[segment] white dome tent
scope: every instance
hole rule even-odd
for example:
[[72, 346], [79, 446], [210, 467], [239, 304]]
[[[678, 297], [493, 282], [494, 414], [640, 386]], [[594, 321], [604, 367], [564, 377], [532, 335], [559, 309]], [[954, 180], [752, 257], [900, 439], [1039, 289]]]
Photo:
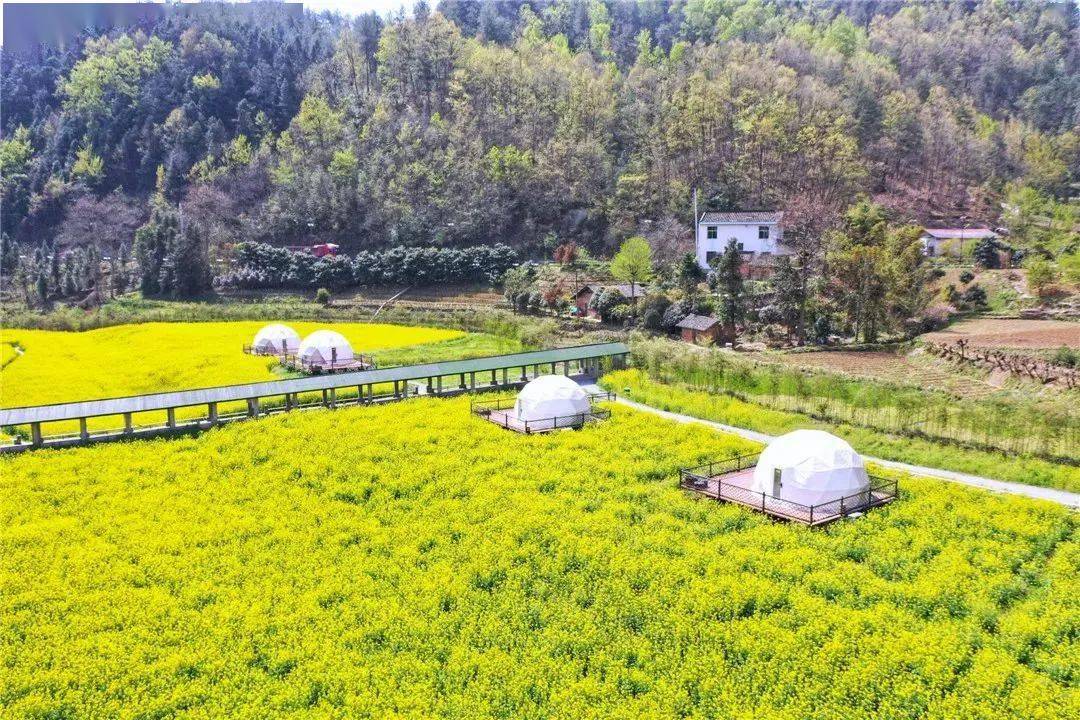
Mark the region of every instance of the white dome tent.
[[532, 424], [541, 421], [552, 421], [548, 427], [569, 427], [583, 424], [592, 410], [589, 395], [582, 387], [569, 378], [561, 375], [544, 375], [536, 378], [526, 384], [518, 394], [514, 407], [514, 414], [517, 420]]
[[354, 360], [354, 355], [351, 345], [345, 337], [334, 331], [322, 329], [314, 332], [307, 336], [300, 344], [297, 354], [300, 362], [306, 365], [321, 367], [331, 367], [349, 364]]
[[[798, 430], [772, 440], [761, 454], [753, 473], [750, 490], [804, 505], [813, 506], [856, 496], [851, 505], [868, 502], [870, 485], [869, 478], [862, 459], [858, 453], [843, 439], [819, 430]], [[780, 471], [778, 487], [775, 475], [776, 470]]]
[[296, 352], [300, 344], [299, 334], [289, 326], [282, 324], [276, 323], [265, 326], [257, 332], [252, 345], [252, 351], [257, 354], [292, 354]]

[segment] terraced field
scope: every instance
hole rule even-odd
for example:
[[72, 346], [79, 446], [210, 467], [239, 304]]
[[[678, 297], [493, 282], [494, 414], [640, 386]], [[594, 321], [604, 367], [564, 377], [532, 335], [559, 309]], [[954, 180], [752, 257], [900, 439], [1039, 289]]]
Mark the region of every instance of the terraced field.
[[469, 416], [467, 399], [422, 399], [391, 405], [283, 415], [211, 431], [196, 438], [118, 444], [0, 457], [0, 709], [2, 717], [629, 718], [645, 717], [920, 720], [1076, 717], [1080, 542], [1076, 516], [1063, 508], [929, 481], [904, 480], [899, 501], [822, 531], [771, 522], [755, 512], [688, 496], [676, 488], [677, 467], [751, 449], [745, 441], [615, 407], [612, 420], [577, 431], [523, 437]]

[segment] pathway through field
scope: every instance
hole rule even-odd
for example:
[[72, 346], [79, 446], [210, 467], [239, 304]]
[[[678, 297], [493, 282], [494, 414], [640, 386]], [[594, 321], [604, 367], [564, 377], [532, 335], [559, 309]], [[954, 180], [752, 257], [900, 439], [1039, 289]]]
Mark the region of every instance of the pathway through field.
[[[1080, 493], [1003, 481], [941, 469], [914, 465], [872, 457], [864, 456], [866, 460], [886, 468], [898, 470], [921, 476], [953, 482], [998, 492], [1051, 501], [1071, 508], [1080, 509]], [[638, 410], [682, 423], [700, 424], [722, 432], [733, 434], [765, 445], [772, 440], [773, 436], [750, 430], [660, 409], [618, 397], [617, 402]], [[603, 392], [605, 391], [589, 379], [583, 386], [589, 392]]]

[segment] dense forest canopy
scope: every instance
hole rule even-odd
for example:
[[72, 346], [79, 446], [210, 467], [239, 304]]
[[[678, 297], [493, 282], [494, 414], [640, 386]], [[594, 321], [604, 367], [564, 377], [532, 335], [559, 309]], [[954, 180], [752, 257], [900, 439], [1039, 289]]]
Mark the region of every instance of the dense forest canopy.
[[2, 231], [9, 249], [97, 244], [102, 252], [129, 244], [155, 204], [176, 209], [214, 250], [246, 240], [278, 245], [335, 242], [351, 253], [401, 244], [417, 246], [507, 243], [527, 255], [569, 240], [600, 251], [641, 232], [657, 247], [688, 237], [694, 189], [702, 209], [784, 209], [793, 239], [816, 244], [860, 195], [868, 195], [901, 223], [1023, 223], [1058, 212], [1080, 183], [1080, 31], [1073, 3], [987, 1], [943, 3], [686, 0], [568, 0], [512, 2], [445, 0], [390, 18], [305, 13], [301, 18], [267, 4], [254, 13], [223, 5], [186, 6], [142, 27], [117, 28], [62, 50], [2, 56]]

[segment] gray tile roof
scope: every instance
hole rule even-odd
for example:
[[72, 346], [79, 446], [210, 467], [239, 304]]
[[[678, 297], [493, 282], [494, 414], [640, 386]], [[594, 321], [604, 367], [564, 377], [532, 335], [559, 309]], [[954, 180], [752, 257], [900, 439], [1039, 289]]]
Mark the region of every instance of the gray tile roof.
[[691, 314], [678, 323], [676, 327], [698, 331], [706, 331], [710, 329], [720, 321], [714, 317]]
[[757, 223], [778, 224], [782, 222], [784, 212], [704, 212], [701, 217], [701, 223], [727, 224], [753, 224]]
[[992, 230], [985, 228], [926, 228], [923, 233], [937, 239], [970, 239], [997, 238], [999, 235]]
[[648, 293], [648, 284], [638, 283], [633, 288], [633, 292], [630, 284], [605, 284], [591, 283], [583, 286], [575, 293], [575, 296], [579, 295], [586, 290], [597, 293], [605, 289], [614, 289], [618, 291], [627, 298], [631, 297], [632, 292], [635, 297], [640, 297]]

